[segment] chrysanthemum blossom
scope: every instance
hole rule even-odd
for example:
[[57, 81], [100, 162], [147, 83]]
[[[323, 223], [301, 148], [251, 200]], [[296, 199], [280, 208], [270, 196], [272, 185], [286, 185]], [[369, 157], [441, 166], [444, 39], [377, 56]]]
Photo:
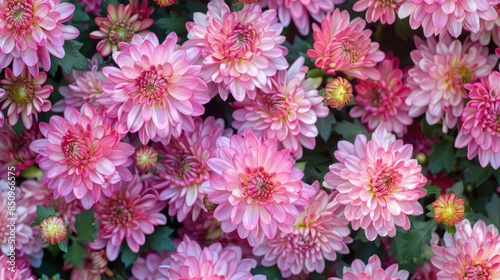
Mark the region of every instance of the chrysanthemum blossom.
[[308, 185], [302, 183], [303, 172], [293, 166], [294, 162], [290, 156], [290, 151], [285, 149], [279, 151], [277, 141], [271, 138], [264, 141], [258, 138], [247, 129], [242, 136], [234, 134], [231, 138], [221, 137], [217, 140], [217, 149], [214, 156], [208, 160], [207, 164], [217, 174], [208, 181], [203, 186], [211, 202], [218, 205], [214, 213], [214, 217], [221, 222], [222, 230], [226, 232], [237, 231], [241, 238], [247, 238], [252, 246], [261, 243], [265, 237], [272, 239], [277, 235], [278, 230], [288, 233], [293, 230], [293, 225], [299, 213], [299, 207], [309, 204], [308, 189], [313, 189]]
[[123, 239], [125, 240], [131, 251], [137, 253], [139, 252], [139, 247], [145, 243], [145, 235], [153, 234], [155, 226], [165, 225], [167, 221], [165, 216], [161, 212], [166, 205], [166, 203], [159, 201], [157, 191], [151, 188], [147, 182], [143, 180], [136, 173], [130, 182], [123, 183], [120, 190], [115, 193], [110, 197], [102, 197], [95, 207], [95, 217], [99, 222], [98, 238], [90, 244], [91, 248], [97, 250], [105, 248], [108, 260], [113, 261], [117, 259]]
[[320, 22], [325, 17], [326, 13], [334, 12], [334, 5], [341, 4], [345, 1], [343, 0], [298, 0], [294, 1], [272, 0], [267, 0], [260, 4], [265, 6], [266, 2], [269, 9], [273, 9], [277, 11], [279, 20], [283, 25], [285, 27], [289, 26], [292, 20], [299, 32], [299, 33], [305, 36], [309, 34], [310, 23], [309, 18], [311, 17], [316, 21]]
[[146, 34], [140, 31], [145, 30], [153, 24], [154, 20], [150, 18], [139, 20], [139, 14], [135, 13], [133, 8], [130, 4], [126, 5], [120, 4], [116, 6], [112, 4], [108, 4], [106, 17], [96, 17], [95, 22], [99, 28], [99, 30], [94, 31], [89, 34], [90, 38], [95, 39], [102, 39], [97, 45], [96, 50], [104, 57], [116, 52], [118, 50], [120, 42], [130, 42], [135, 34]]
[[104, 274], [109, 277], [113, 277], [113, 273], [108, 267], [108, 261], [105, 250], [92, 250], [87, 248], [86, 254], [83, 258], [83, 263], [81, 267], [73, 267], [70, 262], [63, 267], [64, 270], [72, 268], [70, 276], [70, 279], [84, 279], [95, 280], [102, 279]]
[[433, 245], [432, 250], [435, 255], [431, 259], [432, 264], [440, 270], [437, 274], [438, 279], [500, 279], [500, 236], [497, 228], [493, 225], [487, 226], [485, 222], [481, 220], [477, 221], [472, 228], [469, 220], [466, 219], [456, 226], [456, 232], [452, 235], [446, 232], [444, 236], [444, 246]]
[[452, 226], [456, 225], [464, 219], [465, 209], [465, 199], [460, 198], [452, 192], [445, 194], [441, 194], [432, 204], [434, 211], [434, 219], [439, 222], [445, 225]]
[[108, 197], [120, 187], [121, 182], [131, 180], [132, 176], [127, 168], [132, 162], [129, 158], [134, 152], [134, 148], [130, 144], [119, 142], [121, 138], [118, 132], [110, 127], [96, 111], [92, 106], [87, 104], [82, 107], [80, 112], [71, 106], [67, 106], [64, 112], [64, 118], [57, 116], [52, 116], [48, 123], [40, 123], [39, 128], [45, 138], [36, 140], [30, 145], [31, 149], [39, 154], [37, 158], [39, 166], [44, 172], [43, 182], [48, 184], [49, 189], [53, 189], [55, 198], [64, 197], [67, 202], [78, 199], [87, 210], [100, 199], [101, 192]]
[[397, 13], [399, 8], [404, 1], [405, 0], [358, 0], [353, 6], [353, 10], [359, 12], [366, 11], [366, 21], [369, 23], [379, 21], [384, 24], [386, 23], [390, 25], [395, 22]]
[[275, 76], [278, 70], [285, 70], [288, 66], [285, 56], [288, 52], [286, 48], [280, 45], [286, 40], [285, 36], [280, 35], [282, 31], [282, 24], [277, 22], [275, 9], [262, 12], [260, 5], [245, 5], [241, 11], [231, 12], [229, 7], [221, 0], [213, 0], [208, 5], [208, 14], [194, 13], [194, 22], [186, 23], [188, 34], [188, 41], [182, 46], [201, 49], [203, 67], [200, 74], [209, 86], [209, 95], [212, 97], [219, 93], [222, 99], [226, 100], [230, 92], [237, 101], [242, 101], [247, 94], [252, 99], [255, 95], [255, 89], [271, 87], [270, 77]]
[[380, 259], [377, 255], [372, 255], [369, 259], [367, 264], [363, 263], [363, 261], [359, 259], [354, 260], [349, 268], [344, 266], [342, 278], [332, 277], [327, 280], [383, 280], [387, 279], [396, 280], [407, 280], [409, 277], [409, 272], [405, 270], [398, 270], [398, 264], [396, 263], [391, 265], [385, 269], [383, 269]]
[[73, 4], [66, 2], [61, 3], [60, 0], [0, 0], [0, 69], [6, 68], [13, 61], [13, 72], [14, 76], [19, 76], [26, 65], [31, 75], [38, 76], [39, 70], [39, 65], [41, 65], [45, 71], [49, 71], [51, 64], [50, 55], [59, 58], [63, 58], [65, 54], [63, 47], [65, 40], [71, 40], [76, 38], [79, 34], [78, 29], [72, 26], [63, 24], [72, 18], [75, 8]]
[[203, 202], [203, 198], [207, 193], [201, 189], [201, 185], [215, 175], [207, 164], [207, 160], [214, 154], [218, 137], [222, 136], [224, 131], [224, 123], [223, 119], [216, 119], [212, 117], [208, 117], [204, 122], [201, 118], [194, 118], [194, 124], [195, 128], [193, 132], [189, 132], [185, 131], [180, 137], [174, 139], [167, 145], [155, 144], [154, 146], [163, 157], [158, 163], [156, 177], [158, 183], [153, 186], [157, 189], [164, 189], [160, 192], [159, 199], [168, 201], [169, 205], [169, 216], [176, 216], [178, 220], [182, 222], [189, 216], [192, 220], [196, 220], [200, 212], [206, 211]]
[[351, 83], [346, 79], [342, 77], [336, 77], [329, 82], [325, 87], [323, 94], [323, 97], [326, 103], [333, 108], [340, 109], [347, 105], [352, 99], [353, 95], [353, 91]]
[[401, 138], [406, 131], [406, 127], [412, 124], [413, 120], [408, 114], [410, 107], [405, 102], [411, 92], [410, 88], [404, 85], [402, 80], [404, 75], [403, 71], [399, 67], [399, 58], [395, 57], [390, 53], [387, 58], [378, 64], [377, 68], [381, 75], [380, 80], [368, 80], [360, 81], [355, 87], [356, 94], [355, 99], [357, 105], [350, 110], [350, 116], [354, 118], [361, 118], [362, 123], [366, 124], [370, 130], [374, 131], [379, 125], [385, 128], [390, 132]]
[[43, 220], [40, 224], [40, 237], [45, 243], [54, 245], [64, 241], [67, 235], [67, 226], [64, 220], [59, 216], [49, 216]]
[[141, 0], [130, 0], [129, 2], [133, 9], [133, 14], [137, 14], [138, 16], [138, 20], [142, 20], [150, 18], [155, 9], [155, 8], [151, 6], [150, 8], [149, 4], [149, 0], [142, 0], [142, 2], [139, 1]]
[[91, 14], [95, 16], [100, 16], [101, 14], [101, 9], [102, 11], [101, 4], [104, 2], [101, 0], [76, 0], [84, 6], [84, 11], [89, 14]]
[[463, 44], [458, 40], [453, 40], [448, 34], [438, 39], [434, 37], [423, 40], [415, 35], [414, 39], [417, 49], [412, 51], [410, 55], [415, 65], [408, 73], [407, 86], [411, 88], [411, 93], [406, 100], [406, 104], [410, 106], [409, 117], [417, 117], [425, 113], [427, 123], [432, 125], [442, 122], [442, 128], [444, 133], [455, 127], [462, 113], [465, 99], [467, 95], [464, 85], [490, 73], [497, 62], [497, 57], [488, 54], [488, 49], [477, 43], [473, 43], [468, 40]]
[[412, 29], [416, 29], [422, 26], [425, 37], [430, 37], [434, 35], [444, 36], [446, 33], [456, 38], [461, 34], [463, 28], [476, 34], [480, 28], [480, 19], [493, 20], [498, 16], [494, 6], [498, 1], [495, 0], [407, 0], [403, 2], [398, 11], [399, 18], [405, 18], [409, 16], [410, 25]]
[[144, 146], [138, 147], [135, 152], [133, 156], [134, 165], [138, 170], [139, 172], [143, 173], [147, 173], [155, 169], [156, 168], [156, 164], [158, 160], [158, 153], [153, 147], [145, 145]]
[[51, 108], [51, 103], [48, 99], [50, 95], [54, 90], [52, 85], [43, 85], [47, 79], [47, 74], [41, 71], [36, 77], [29, 73], [27, 68], [23, 68], [20, 74], [15, 75], [10, 68], [5, 68], [5, 78], [0, 81], [1, 86], [4, 90], [0, 92], [0, 102], [4, 101], [0, 109], [3, 110], [7, 108], [7, 116], [11, 126], [16, 125], [20, 116], [25, 128], [31, 128], [34, 118], [36, 123], [38, 120], [38, 113], [43, 112], [48, 112]]
[[240, 133], [249, 128], [255, 135], [264, 139], [273, 138], [278, 140], [284, 148], [289, 149], [296, 158], [302, 158], [303, 148], [314, 149], [316, 143], [314, 138], [319, 134], [315, 124], [317, 119], [329, 115], [329, 109], [322, 104], [323, 99], [316, 89], [318, 85], [313, 78], [305, 79], [308, 67], [304, 66], [304, 58], [300, 56], [287, 71], [278, 71], [277, 75], [271, 79], [271, 88], [268, 93], [258, 89], [254, 100], [247, 96], [243, 101], [232, 104], [236, 109], [233, 113], [234, 120], [232, 125]]
[[[477, 32], [471, 33], [471, 40], [475, 42], [476, 41], [485, 46], [489, 44], [492, 39], [496, 46], [500, 46], [500, 17], [496, 17], [492, 20], [488, 20], [481, 18], [479, 20], [479, 31]], [[500, 3], [494, 6], [495, 10], [496, 10], [497, 14], [500, 14]]]
[[321, 27], [314, 23], [313, 26], [313, 34], [314, 40], [313, 49], [307, 50], [307, 55], [315, 60], [315, 66], [324, 70], [327, 74], [334, 75], [338, 71], [362, 80], [369, 78], [375, 80], [380, 79], [380, 73], [373, 67], [379, 62], [383, 60], [385, 56], [383, 52], [379, 50], [379, 44], [371, 41], [370, 37], [372, 32], [371, 30], [365, 29], [366, 23], [362, 18], [356, 18], [351, 21], [348, 11], [340, 11], [337, 7], [332, 15], [330, 12], [321, 22]]
[[28, 261], [24, 255], [24, 257], [14, 256], [11, 257], [7, 255], [2, 254], [0, 257], [0, 279], [19, 280], [35, 280], [38, 278], [33, 275]]
[[164, 8], [165, 7], [174, 5], [177, 1], [178, 0], [154, 0], [157, 5], [161, 8]]
[[263, 256], [262, 264], [265, 266], [272, 266], [276, 264], [285, 278], [302, 273], [308, 274], [314, 271], [321, 273], [325, 270], [325, 260], [334, 261], [337, 259], [337, 253], [346, 254], [350, 252], [346, 244], [353, 241], [349, 236], [350, 230], [347, 225], [349, 222], [343, 216], [344, 206], [338, 203], [335, 199], [335, 193], [328, 194], [325, 190], [319, 190], [319, 184], [317, 181], [312, 185], [317, 187], [318, 192], [311, 200], [311, 204], [307, 206], [304, 211], [300, 213], [294, 225], [293, 231], [289, 233], [280, 233], [273, 239], [265, 239], [263, 243], [256, 246], [252, 252], [257, 256]]
[[487, 77], [482, 77], [480, 82], [464, 85], [469, 91], [469, 100], [462, 114], [462, 125], [460, 126], [458, 135], [455, 141], [455, 147], [460, 148], [467, 147], [467, 156], [470, 160], [477, 156], [482, 167], [486, 167], [489, 163], [495, 169], [500, 168], [500, 134], [497, 133], [500, 128], [500, 120], [498, 117], [500, 114], [500, 72], [494, 71]]
[[37, 154], [30, 149], [29, 146], [33, 141], [42, 137], [42, 135], [38, 127], [38, 123], [35, 122], [30, 129], [25, 128], [19, 135], [15, 132], [11, 126], [6, 126], [0, 129], [0, 170], [8, 170], [8, 166], [14, 166], [16, 169], [12, 171], [19, 177], [20, 172], [28, 168], [36, 163]]
[[137, 259], [133, 264], [131, 269], [132, 277], [128, 280], [169, 280], [160, 270], [160, 266], [164, 265], [165, 266], [170, 264], [169, 258], [172, 253], [168, 251], [164, 251], [160, 253], [155, 251], [151, 251], [144, 255], [138, 257]]
[[265, 280], [266, 276], [258, 275], [253, 276], [249, 271], [257, 266], [257, 261], [247, 258], [242, 258], [242, 253], [240, 247], [232, 246], [222, 247], [221, 243], [215, 243], [207, 247], [202, 248], [199, 244], [191, 240], [185, 235], [183, 240], [177, 247], [177, 252], [171, 255], [169, 265], [161, 265], [160, 269], [166, 277], [166, 279], [173, 280], [193, 279], [236, 280]]
[[149, 33], [143, 38], [137, 35], [133, 37], [130, 43], [120, 43], [120, 51], [113, 53], [113, 59], [119, 67], [109, 66], [103, 68], [103, 74], [110, 79], [102, 84], [105, 93], [98, 100], [107, 107], [107, 115], [117, 119], [127, 132], [138, 132], [140, 140], [145, 146], [150, 139], [156, 142], [161, 141], [165, 144], [169, 143], [171, 137], [179, 137], [183, 131], [194, 131], [194, 125], [193, 116], [201, 116], [204, 112], [203, 104], [207, 103], [210, 99], [206, 93], [207, 88], [200, 76], [201, 65], [194, 65], [201, 52], [195, 48], [184, 50], [177, 45], [178, 38], [175, 33], [170, 33], [163, 43], [159, 43], [158, 39], [154, 33]]
[[412, 146], [404, 144], [402, 140], [396, 140], [395, 136], [387, 132], [384, 128], [378, 127], [373, 134], [371, 140], [367, 140], [365, 135], [358, 135], [353, 144], [346, 141], [340, 141], [334, 155], [339, 162], [330, 165], [330, 171], [325, 176], [325, 182], [331, 187], [339, 191], [336, 200], [345, 206], [345, 218], [350, 221], [353, 229], [364, 228], [367, 239], [373, 241], [378, 235], [383, 236], [395, 237], [397, 225], [408, 231], [410, 227], [409, 215], [417, 216], [423, 213], [423, 209], [418, 199], [423, 197], [426, 193], [424, 186], [428, 180], [421, 174], [422, 168], [415, 159], [412, 159]]

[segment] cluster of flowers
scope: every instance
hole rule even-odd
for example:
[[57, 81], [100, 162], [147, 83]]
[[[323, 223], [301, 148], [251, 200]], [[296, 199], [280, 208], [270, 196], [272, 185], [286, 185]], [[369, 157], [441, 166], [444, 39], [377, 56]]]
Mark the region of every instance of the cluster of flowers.
[[[344, 0], [292, 0], [242, 1], [243, 8], [236, 10], [222, 0], [209, 1], [206, 13], [196, 12], [186, 24], [187, 39], [170, 32], [163, 41], [152, 30], [154, 9], [146, 0], [101, 7], [101, 1], [81, 0], [86, 12], [95, 16], [96, 30], [87, 35], [96, 41], [97, 53], [88, 60], [88, 69], [63, 74], [68, 84], [57, 88], [47, 83], [48, 73], [56, 60], [65, 58], [65, 42], [77, 38], [81, 32], [71, 24], [76, 5], [58, 0], [0, 0], [0, 68], [4, 74], [0, 85], [0, 139], [0, 169], [14, 166], [18, 175], [42, 171], [17, 187], [16, 270], [9, 269], [8, 211], [0, 211], [0, 279], [37, 279], [30, 267], [41, 267], [45, 245], [65, 242], [66, 227], [75, 234], [75, 215], [92, 208], [98, 224], [97, 238], [85, 245], [86, 254], [82, 267], [64, 266], [71, 271], [71, 279], [101, 279], [101, 274], [112, 274], [107, 265], [117, 259], [124, 246], [133, 253], [141, 253], [131, 268], [132, 279], [266, 279], [264, 275], [252, 275], [251, 270], [259, 264], [268, 267], [276, 265], [284, 278], [325, 272], [339, 254], [349, 254], [354, 231], [362, 230], [367, 240], [396, 236], [397, 229], [410, 230], [410, 217], [425, 213], [420, 200], [426, 196], [428, 180], [414, 154], [427, 149], [410, 140], [415, 118], [423, 116], [428, 124], [442, 126], [443, 134], [457, 128], [455, 148], [467, 147], [467, 158], [478, 158], [481, 166], [500, 167], [500, 72], [493, 71], [499, 58], [486, 47], [491, 41], [500, 47], [500, 23], [496, 0], [358, 0], [352, 8], [357, 12], [367, 10], [365, 19], [351, 19], [348, 11], [333, 7]], [[465, 200], [449, 194], [434, 202], [435, 220], [457, 229], [432, 244], [433, 257], [411, 279], [500, 279], [500, 236], [497, 228], [480, 220], [473, 225], [463, 216]], [[339, 140], [328, 172], [318, 181], [304, 182], [304, 171], [296, 164], [307, 150], [314, 150], [319, 132], [315, 123], [333, 113], [327, 105], [340, 109], [350, 102], [355, 91], [354, 104], [348, 116], [359, 119], [373, 135], [358, 134], [353, 141]], [[426, 39], [414, 38], [416, 49], [409, 53], [414, 66], [401, 70], [398, 56], [381, 51], [366, 23], [394, 24], [397, 18], [408, 18], [412, 29], [422, 28]], [[341, 277], [332, 271], [330, 279], [409, 279], [411, 274], [394, 263], [384, 266], [378, 255], [372, 255], [366, 264], [358, 258], [345, 268]], [[174, 218], [181, 224], [175, 234], [176, 252], [140, 251], [148, 236]], [[283, 28], [293, 24], [301, 36], [309, 35], [311, 24], [314, 43], [305, 56], [288, 63]], [[228, 101], [232, 109], [231, 122], [205, 114], [207, 103]], [[53, 207], [61, 216], [43, 221], [40, 227], [30, 227], [37, 217], [37, 205]], [[328, 83], [308, 75], [307, 59], [329, 76]], [[7, 209], [7, 181], [0, 179], [0, 209]], [[176, 1], [155, 0], [158, 7], [172, 6]], [[13, 131], [20, 118], [25, 129], [20, 134]], [[53, 111], [46, 122], [38, 122], [38, 116]], [[463, 30], [470, 33], [463, 41], [458, 39]], [[62, 98], [53, 98], [55, 89]]]

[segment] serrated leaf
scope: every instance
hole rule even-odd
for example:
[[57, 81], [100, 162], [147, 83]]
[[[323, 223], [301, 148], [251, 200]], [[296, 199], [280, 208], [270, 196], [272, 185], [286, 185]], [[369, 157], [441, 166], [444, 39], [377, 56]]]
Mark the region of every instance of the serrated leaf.
[[397, 247], [395, 257], [398, 263], [417, 263], [421, 261], [422, 252], [423, 252], [424, 245], [430, 245], [430, 241], [432, 236], [433, 229], [437, 226], [437, 221], [431, 220], [424, 222], [415, 220], [411, 222], [411, 226], [410, 230], [406, 231], [402, 230], [398, 228], [398, 232], [393, 240], [395, 241]]
[[180, 15], [172, 11], [173, 12], [170, 12], [168, 16], [160, 19], [155, 22], [156, 25], [165, 30], [167, 34], [171, 32], [181, 33], [187, 31], [185, 25], [188, 20], [187, 16]]
[[429, 155], [429, 170], [434, 174], [438, 173], [444, 169], [450, 173], [456, 162], [454, 144], [450, 141], [443, 141], [441, 142], [432, 144], [433, 148], [432, 152]]
[[455, 234], [456, 230], [456, 228], [453, 224], [453, 226], [445, 225], [445, 228], [446, 232], [447, 232], [452, 235]]
[[88, 70], [88, 66], [86, 57], [79, 51], [84, 44], [75, 40], [70, 41], [66, 41], [63, 47], [65, 52], [65, 56], [61, 59], [53, 56], [50, 57], [51, 63], [51, 67], [49, 71], [50, 75], [55, 76], [56, 73], [59, 65], [62, 69], [66, 74], [72, 75], [72, 70]]
[[480, 185], [484, 182], [493, 174], [493, 169], [489, 166], [488, 166], [484, 168], [479, 166], [473, 165], [464, 170], [464, 182], [467, 184], [472, 184], [476, 186]]
[[40, 222], [41, 222], [48, 217], [51, 216], [55, 215], [55, 211], [53, 207], [52, 206], [46, 207], [45, 207], [41, 205], [37, 205], [36, 207], [37, 217], [33, 223], [32, 226], [38, 226]]
[[345, 121], [345, 120], [337, 123], [333, 126], [333, 130], [341, 135], [342, 135], [343, 139], [348, 141], [352, 143], [357, 135], [361, 134], [368, 135], [368, 133], [364, 126], [356, 119], [355, 118], [354, 122]]
[[79, 242], [72, 242], [68, 249], [68, 252], [64, 255], [65, 263], [70, 263], [75, 267], [81, 267], [83, 264], [83, 260], [86, 255], [86, 249], [84, 245], [83, 245]]
[[425, 188], [427, 191], [426, 197], [427, 196], [432, 195], [439, 196], [441, 193], [441, 187], [436, 186], [432, 185], [426, 185]]
[[67, 243], [63, 242], [59, 242], [61, 243], [58, 243], [58, 246], [60, 250], [66, 253], [67, 253], [68, 250]]
[[125, 267], [129, 267], [137, 258], [139, 254], [131, 251], [126, 242], [122, 242], [121, 248], [120, 249], [121, 253], [120, 260], [124, 263]]
[[491, 222], [498, 228], [500, 228], [500, 197], [497, 195], [493, 194], [491, 200], [485, 205], [485, 209], [488, 217]]
[[87, 211], [83, 212], [76, 216], [75, 223], [75, 228], [78, 235], [77, 235], [76, 239], [82, 242], [90, 242], [94, 241], [96, 237], [96, 233], [98, 229], [98, 223], [94, 217], [94, 210], [92, 209]]
[[83, 5], [77, 1], [73, 0], [69, 1], [67, 2], [69, 2], [75, 6], [75, 10], [73, 15], [70, 21], [76, 23], [80, 23], [85, 22], [90, 20], [90, 19], [87, 13], [86, 13]]
[[[303, 53], [304, 57], [307, 51], [308, 50], [312, 48], [312, 47], [308, 42], [302, 39], [298, 36], [294, 37], [293, 45], [286, 41], [283, 44], [284, 48], [285, 47], [289, 50], [287, 55], [286, 56], [287, 61], [291, 64], [297, 60]], [[307, 64], [307, 58], [305, 64]]]
[[173, 229], [165, 226], [163, 227], [159, 227], [155, 228], [155, 230], [153, 234], [146, 236], [146, 244], [145, 248], [149, 247], [160, 252], [165, 250], [170, 251], [176, 251], [175, 246], [170, 236], [173, 232]]
[[332, 113], [329, 113], [326, 117], [322, 118], [319, 118], [316, 123], [316, 124], [319, 134], [324, 141], [327, 142], [330, 136], [333, 129], [333, 124], [335, 124], [336, 120]]
[[447, 193], [453, 192], [455, 195], [459, 196], [459, 197], [463, 195], [464, 190], [464, 186], [462, 181], [458, 181], [460, 182], [455, 183], [452, 187], [447, 189], [446, 192]]

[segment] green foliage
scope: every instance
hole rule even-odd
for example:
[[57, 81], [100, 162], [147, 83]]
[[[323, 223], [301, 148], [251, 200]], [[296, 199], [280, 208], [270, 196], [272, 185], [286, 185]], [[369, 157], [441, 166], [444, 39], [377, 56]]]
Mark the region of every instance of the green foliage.
[[181, 15], [174, 11], [171, 11], [166, 17], [158, 19], [155, 23], [160, 28], [165, 30], [167, 34], [171, 32], [181, 33], [187, 31], [185, 25], [188, 20], [187, 16]]
[[74, 266], [77, 267], [81, 267], [83, 264], [83, 260], [86, 255], [86, 250], [85, 246], [81, 243], [77, 241], [73, 241], [75, 242], [72, 242], [68, 249], [68, 251], [64, 256], [65, 263], [70, 263]]
[[154, 233], [150, 235], [149, 234], [146, 238], [145, 248], [149, 247], [150, 248], [161, 252], [165, 250], [170, 251], [175, 251], [175, 247], [172, 240], [171, 237], [170, 237], [174, 230], [166, 226], [162, 226], [164, 227], [156, 227]]
[[460, 182], [455, 183], [452, 187], [447, 189], [446, 192], [447, 193], [453, 192], [455, 195], [459, 196], [459, 197], [463, 195], [464, 189], [464, 185], [462, 181], [458, 181]]
[[68, 251], [67, 243], [63, 242], [59, 242], [58, 244], [58, 248], [63, 252], [67, 253]]
[[79, 51], [84, 44], [75, 40], [70, 41], [66, 41], [63, 47], [65, 52], [65, 56], [62, 59], [51, 56], [51, 67], [49, 72], [51, 76], [55, 76], [56, 73], [59, 66], [61, 66], [62, 70], [67, 74], [71, 75], [72, 70], [87, 70], [88, 66], [86, 57]]
[[356, 119], [352, 122], [348, 121], [344, 120], [345, 121], [338, 122], [334, 125], [333, 130], [334, 131], [341, 135], [342, 135], [343, 139], [352, 143], [353, 143], [357, 135], [361, 134], [369, 136], [368, 135], [366, 128], [359, 122], [360, 121]]
[[291, 64], [296, 61], [296, 59], [300, 57], [301, 56], [306, 58], [306, 65], [310, 66], [311, 69], [313, 65], [311, 62], [308, 58], [307, 54], [307, 50], [312, 49], [312, 45], [298, 36], [294, 36], [293, 44], [291, 44], [287, 41], [286, 41], [282, 44], [289, 50], [288, 54], [286, 56], [287, 61]]
[[436, 186], [427, 184], [425, 187], [425, 188], [427, 191], [426, 197], [427, 196], [434, 195], [436, 197], [440, 195], [441, 193], [441, 187]]
[[488, 217], [491, 222], [498, 228], [500, 228], [500, 198], [497, 194], [493, 194], [491, 200], [485, 205], [485, 209]]
[[32, 222], [31, 226], [37, 226], [44, 220], [48, 217], [56, 214], [54, 209], [52, 206], [46, 207], [45, 207], [41, 205], [37, 205], [36, 208], [37, 213], [37, 217], [33, 223]]
[[76, 216], [75, 225], [74, 224], [77, 234], [77, 240], [83, 242], [90, 242], [94, 241], [97, 235], [96, 235], [98, 228], [98, 223], [94, 217], [94, 211], [95, 210], [91, 209], [80, 214]]
[[280, 270], [275, 266], [269, 267], [259, 266], [252, 270], [251, 271], [252, 275], [259, 275], [257, 274], [265, 275], [267, 278], [267, 280], [282, 280], [283, 278], [281, 275]]
[[493, 173], [493, 169], [489, 166], [483, 168], [479, 166], [470, 164], [471, 165], [464, 170], [464, 183], [467, 184], [472, 184], [476, 186], [479, 186], [487, 180], [489, 179], [489, 178]]
[[443, 169], [451, 173], [451, 171], [456, 162], [454, 144], [450, 141], [444, 141], [440, 142], [431, 144], [433, 148], [431, 153], [429, 155], [429, 170], [434, 174], [438, 173]]
[[324, 118], [319, 118], [316, 123], [316, 124], [319, 134], [324, 141], [327, 142], [331, 134], [333, 126], [336, 122], [336, 120], [332, 113], [330, 113]]
[[411, 219], [411, 228], [407, 231], [398, 228], [398, 232], [393, 240], [395, 244], [395, 258], [398, 263], [402, 264], [406, 263], [421, 264], [426, 260], [423, 255], [423, 252], [425, 245], [430, 246], [430, 242], [434, 228], [438, 225], [435, 220], [429, 220], [424, 222], [413, 219]]
[[121, 254], [120, 259], [126, 267], [129, 267], [137, 258], [139, 254], [131, 251], [126, 242], [122, 242], [122, 244], [120, 250]]

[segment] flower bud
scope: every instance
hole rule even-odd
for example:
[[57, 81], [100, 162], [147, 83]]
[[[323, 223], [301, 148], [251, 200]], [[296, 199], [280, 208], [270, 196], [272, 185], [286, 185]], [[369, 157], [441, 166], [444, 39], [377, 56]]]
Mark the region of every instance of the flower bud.
[[453, 192], [448, 193], [440, 195], [432, 204], [434, 211], [434, 218], [436, 221], [445, 225], [452, 226], [456, 225], [464, 219], [465, 207], [465, 200], [457, 197]]
[[176, 0], [154, 0], [157, 5], [161, 8], [173, 5], [176, 3]]
[[143, 146], [138, 148], [137, 148], [133, 157], [134, 163], [134, 164], [141, 174], [142, 173], [146, 173], [152, 171], [156, 166], [156, 164], [158, 160], [158, 154], [155, 149], [149, 146]]
[[337, 77], [329, 82], [326, 86], [323, 96], [328, 105], [334, 108], [338, 108], [338, 109], [342, 108], [349, 103], [353, 96], [352, 92], [353, 92], [352, 86], [347, 79], [341, 77]]
[[67, 226], [64, 220], [59, 216], [49, 216], [43, 220], [40, 224], [40, 236], [42, 240], [46, 243], [54, 245], [64, 241], [67, 235]]

